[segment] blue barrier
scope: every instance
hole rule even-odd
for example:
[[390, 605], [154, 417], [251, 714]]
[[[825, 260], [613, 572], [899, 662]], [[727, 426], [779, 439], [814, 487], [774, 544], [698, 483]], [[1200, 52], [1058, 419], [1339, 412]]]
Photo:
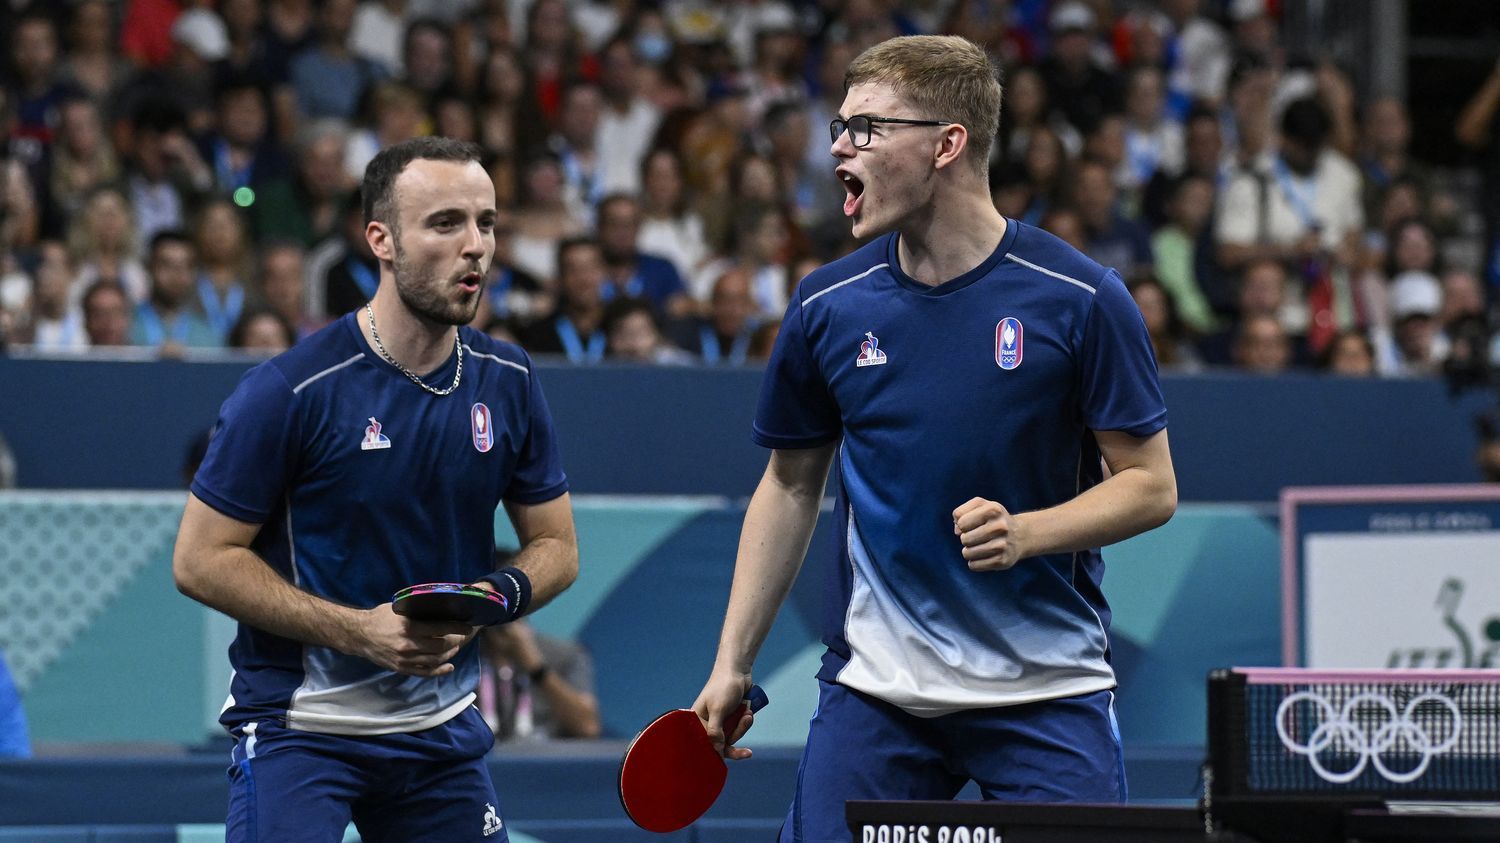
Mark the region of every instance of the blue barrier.
[[[1271, 378], [1220, 373], [1163, 378], [1182, 500], [1199, 501], [1274, 501], [1284, 485], [1457, 483], [1478, 481], [1471, 416], [1488, 399], [1478, 394], [1452, 399], [1443, 384], [1434, 380], [1372, 380], [1293, 375]], [[212, 425], [219, 406], [248, 366], [246, 362], [146, 362], [0, 359], [0, 426], [17, 454], [21, 484], [30, 488], [178, 488], [184, 451], [192, 437]], [[577, 367], [545, 363], [541, 378], [559, 426], [564, 459], [575, 492], [593, 494], [682, 494], [749, 495], [765, 466], [766, 453], [749, 442], [748, 431], [762, 372], [755, 368], [726, 369], [614, 366]]]

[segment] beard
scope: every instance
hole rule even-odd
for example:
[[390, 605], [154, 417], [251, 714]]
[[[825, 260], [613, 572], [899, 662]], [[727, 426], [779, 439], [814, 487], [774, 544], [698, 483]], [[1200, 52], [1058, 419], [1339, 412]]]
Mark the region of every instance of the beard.
[[430, 268], [413, 265], [400, 245], [400, 238], [398, 233], [393, 240], [394, 250], [393, 268], [396, 291], [403, 304], [421, 319], [442, 325], [461, 326], [469, 324], [476, 315], [481, 297], [477, 294], [465, 299], [452, 300], [443, 294], [446, 279], [442, 279]]

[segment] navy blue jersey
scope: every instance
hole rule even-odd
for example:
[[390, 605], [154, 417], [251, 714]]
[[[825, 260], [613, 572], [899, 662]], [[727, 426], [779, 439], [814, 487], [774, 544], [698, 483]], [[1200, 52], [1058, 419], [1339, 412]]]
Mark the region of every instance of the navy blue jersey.
[[1101, 481], [1100, 453], [1091, 430], [1122, 431], [1142, 438], [1165, 428], [1166, 416], [1151, 345], [1138, 309], [1116, 274], [1040, 229], [1010, 221], [995, 253], [970, 272], [932, 288], [912, 280], [898, 267], [896, 234], [887, 235], [806, 277], [787, 311], [762, 388], [752, 437], [770, 449], [804, 448], [839, 441], [839, 552], [823, 634], [829, 649], [820, 675], [925, 716], [1082, 694], [1114, 687], [1107, 640], [1109, 611], [1100, 589], [1104, 567], [1098, 550], [1026, 558], [1009, 571], [970, 572], [953, 528], [952, 511], [975, 496], [995, 500], [1014, 513], [1056, 506]]
[[[263, 525], [252, 547], [260, 556], [297, 587], [337, 603], [365, 609], [388, 601], [397, 589], [423, 582], [472, 582], [493, 570], [494, 512], [501, 501], [535, 505], [566, 492], [552, 421], [531, 361], [521, 348], [461, 327], [464, 349], [462, 382], [455, 393], [438, 397], [420, 388], [371, 349], [356, 325], [356, 310], [277, 357], [250, 370], [221, 409], [218, 427], [191, 489], [207, 505], [236, 520]], [[471, 703], [479, 672], [477, 646], [472, 643], [455, 659], [456, 671], [435, 679], [399, 674], [331, 649], [304, 645], [241, 623], [229, 656], [235, 672], [222, 721], [227, 727], [268, 716], [284, 716], [290, 728], [342, 734], [380, 734], [421, 730], [443, 723]], [[433, 386], [451, 384], [458, 356], [425, 378]]]

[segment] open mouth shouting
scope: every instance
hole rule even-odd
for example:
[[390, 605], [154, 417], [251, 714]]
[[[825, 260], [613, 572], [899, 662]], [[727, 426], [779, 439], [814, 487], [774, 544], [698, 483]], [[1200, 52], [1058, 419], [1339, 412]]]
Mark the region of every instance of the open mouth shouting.
[[862, 181], [844, 168], [840, 167], [835, 171], [847, 193], [843, 208], [846, 217], [854, 217], [858, 213], [862, 203], [865, 187]]

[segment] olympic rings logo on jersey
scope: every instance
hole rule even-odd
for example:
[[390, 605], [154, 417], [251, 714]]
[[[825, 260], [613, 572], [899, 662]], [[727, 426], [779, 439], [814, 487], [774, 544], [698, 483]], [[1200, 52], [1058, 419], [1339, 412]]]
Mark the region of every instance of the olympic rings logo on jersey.
[[[1407, 783], [1421, 777], [1435, 757], [1448, 751], [1456, 745], [1463, 729], [1462, 713], [1456, 703], [1446, 696], [1432, 692], [1423, 693], [1410, 700], [1402, 711], [1391, 698], [1372, 692], [1363, 692], [1350, 697], [1338, 711], [1327, 698], [1313, 691], [1299, 691], [1288, 696], [1279, 704], [1275, 720], [1277, 732], [1285, 747], [1295, 753], [1306, 756], [1315, 772], [1326, 781], [1341, 784], [1353, 781], [1371, 764], [1384, 778], [1396, 783]], [[1431, 701], [1447, 709], [1452, 718], [1451, 732], [1445, 736], [1435, 735], [1412, 717], [1418, 707]], [[1291, 733], [1288, 716], [1299, 702], [1311, 702], [1319, 712], [1318, 722], [1304, 743]], [[1329, 770], [1319, 756], [1329, 749], [1358, 756], [1357, 764], [1345, 771]], [[1402, 750], [1402, 754], [1420, 753], [1421, 761], [1410, 770], [1392, 770], [1383, 756], [1391, 750]], [[1357, 723], [1353, 716], [1360, 707], [1367, 705], [1376, 711]]]

